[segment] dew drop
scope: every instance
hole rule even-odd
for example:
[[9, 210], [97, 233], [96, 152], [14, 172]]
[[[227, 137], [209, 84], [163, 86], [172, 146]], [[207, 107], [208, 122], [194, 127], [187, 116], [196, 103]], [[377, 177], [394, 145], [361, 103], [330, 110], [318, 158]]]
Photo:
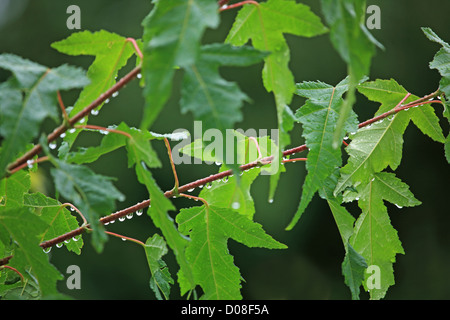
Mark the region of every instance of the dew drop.
[[57, 243], [56, 246], [57, 248], [61, 248], [63, 245], [63, 243]]
[[199, 188], [202, 189], [203, 187], [203, 185], [200, 185]]
[[133, 217], [133, 213], [130, 213], [126, 215], [127, 220], [128, 219], [132, 219]]
[[106, 222], [105, 221], [104, 226], [107, 226], [109, 223], [110, 222]]
[[126, 241], [126, 239], [124, 238], [120, 238], [123, 240], [121, 241]]
[[348, 140], [348, 136], [346, 136], [342, 139], [347, 140]]
[[221, 180], [225, 183], [229, 182], [228, 181], [228, 177], [225, 177]]
[[73, 237], [72, 240], [76, 242], [79, 241], [79, 237]]
[[112, 96], [114, 98], [118, 96], [119, 94], [119, 92], [117, 91], [113, 93]]
[[27, 164], [28, 168], [31, 168], [29, 169], [33, 168], [33, 165], [34, 161], [32, 160], [27, 160]]
[[55, 150], [57, 146], [56, 143], [50, 143], [49, 146], [49, 148], [53, 150], [54, 148]]
[[207, 189], [209, 189], [213, 186], [212, 185], [211, 183], [207, 183], [206, 186]]
[[138, 79], [141, 79], [142, 78], [142, 74], [140, 72], [137, 76]]
[[221, 162], [217, 161], [215, 161], [215, 163], [217, 166], [221, 166], [223, 164]]
[[106, 99], [104, 103], [106, 104], [109, 103], [110, 99]]
[[44, 253], [48, 253], [46, 254], [50, 253], [51, 249], [51, 247], [47, 247], [49, 248], [45, 248], [43, 249]]
[[73, 133], [77, 130], [74, 128], [70, 129], [69, 128], [69, 133]]
[[66, 244], [70, 242], [70, 240], [66, 239], [68, 240], [64, 240], [64, 244], [65, 242]]
[[273, 203], [274, 201], [274, 199], [272, 198], [268, 200], [269, 203]]
[[99, 110], [97, 109], [92, 109], [91, 112], [92, 115], [97, 116], [99, 114]]
[[119, 220], [121, 222], [123, 222], [125, 219], [125, 217], [120, 217]]
[[137, 210], [136, 213], [137, 216], [141, 216], [143, 214], [143, 210]]
[[192, 188], [187, 190], [189, 193], [194, 191], [195, 189], [196, 188]]
[[401, 209], [403, 207], [398, 205], [398, 204], [395, 204], [397, 208]]
[[66, 135], [66, 133], [62, 133], [60, 136], [60, 138], [64, 138]]
[[86, 120], [87, 119], [83, 118], [78, 122], [81, 124], [83, 124]]
[[240, 208], [240, 203], [238, 202], [233, 202], [231, 206], [232, 206], [232, 208], [236, 210]]
[[115, 220], [113, 220], [108, 223], [112, 224], [115, 223]]

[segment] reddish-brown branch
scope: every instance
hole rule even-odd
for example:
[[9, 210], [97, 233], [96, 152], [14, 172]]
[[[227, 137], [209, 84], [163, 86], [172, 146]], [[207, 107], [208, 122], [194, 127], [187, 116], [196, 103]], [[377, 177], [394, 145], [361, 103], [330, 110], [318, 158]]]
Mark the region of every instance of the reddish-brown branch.
[[[136, 77], [141, 71], [141, 67], [137, 67], [122, 78], [114, 85], [108, 90], [102, 94], [88, 106], [71, 118], [69, 119], [67, 124], [65, 123], [55, 129], [52, 133], [47, 136], [47, 142], [49, 143], [57, 139], [62, 134], [66, 132], [69, 128], [74, 126], [80, 120], [88, 115], [91, 111], [99, 106], [109, 98], [116, 92], [122, 89], [127, 84]], [[42, 147], [39, 143], [21, 157], [8, 166], [9, 175], [16, 168], [31, 159], [42, 151]]]

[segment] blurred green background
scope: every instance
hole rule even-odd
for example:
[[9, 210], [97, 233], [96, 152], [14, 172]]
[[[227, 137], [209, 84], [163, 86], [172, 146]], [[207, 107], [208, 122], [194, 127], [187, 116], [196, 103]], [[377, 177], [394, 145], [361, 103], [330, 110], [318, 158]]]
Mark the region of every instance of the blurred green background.
[[[350, 293], [343, 280], [341, 267], [344, 251], [335, 223], [326, 205], [316, 196], [293, 231], [284, 230], [297, 208], [305, 173], [304, 163], [286, 164], [288, 170], [281, 178], [274, 203], [267, 203], [268, 178], [264, 175], [257, 179], [252, 188], [256, 209], [255, 219], [276, 239], [288, 245], [290, 249], [279, 251], [248, 248], [232, 241], [228, 244], [245, 281], [242, 292], [245, 299], [350, 299]], [[411, 124], [405, 133], [404, 156], [397, 175], [410, 186], [413, 194], [424, 203], [416, 208], [400, 209], [387, 204], [393, 226], [397, 229], [407, 255], [398, 255], [395, 269], [396, 284], [389, 291], [385, 299], [450, 299], [450, 279], [445, 275], [450, 271], [449, 200], [449, 166], [444, 157], [443, 147], [423, 135]], [[151, 0], [98, 0], [94, 1], [40, 0], [0, 0], [0, 53], [10, 52], [50, 67], [66, 63], [87, 68], [92, 61], [92, 57], [71, 57], [60, 54], [50, 47], [50, 43], [68, 37], [73, 31], [66, 28], [67, 7], [72, 4], [80, 5], [82, 30], [96, 31], [103, 29], [125, 36], [138, 38], [142, 36], [141, 21], [151, 9]], [[381, 0], [367, 2], [381, 7], [381, 29], [371, 31], [386, 48], [385, 52], [379, 50], [372, 64], [370, 79], [395, 79], [409, 91], [420, 96], [437, 90], [439, 79], [438, 72], [427, 67], [440, 46], [428, 41], [419, 27], [429, 26], [443, 39], [450, 42], [449, 1], [437, 0]], [[74, 264], [81, 267], [81, 290], [67, 290], [64, 280], [59, 283], [60, 290], [75, 298], [86, 299], [154, 299], [148, 284], [150, 276], [142, 247], [110, 237], [103, 254], [96, 254], [85, 235], [85, 246], [80, 256], [55, 248], [50, 253], [52, 262], [64, 275], [68, 266]], [[346, 76], [346, 67], [330, 44], [328, 35], [307, 39], [286, 35], [291, 48], [291, 65], [296, 81], [320, 80], [334, 85]], [[275, 128], [276, 116], [273, 98], [263, 88], [260, 75], [262, 64], [246, 68], [221, 69], [224, 78], [237, 82], [253, 101], [243, 107], [244, 121], [235, 128]], [[92, 167], [96, 172], [117, 178], [115, 184], [126, 196], [126, 201], [117, 204], [117, 210], [146, 199], [146, 191], [137, 181], [133, 171], [127, 169], [126, 157], [122, 150], [99, 159]], [[135, 80], [103, 109], [101, 115], [89, 122], [105, 126], [125, 121], [131, 126], [139, 126], [143, 104], [142, 91]], [[193, 116], [179, 113], [178, 74], [173, 96], [152, 128], [155, 132], [168, 133], [180, 128], [193, 129]], [[145, 241], [157, 231], [146, 214], [132, 219], [110, 225], [107, 229]], [[163, 191], [173, 187], [173, 179], [164, 145], [154, 143], [164, 167], [153, 172]], [[213, 173], [218, 167], [205, 165], [179, 165], [178, 175], [182, 184]], [[221, 13], [222, 21], [218, 30], [207, 30], [204, 42], [223, 42], [237, 11], [232, 10]], [[356, 109], [361, 121], [371, 117], [378, 107], [359, 96]], [[86, 146], [99, 143], [99, 136], [92, 134], [81, 135], [78, 145]], [[298, 124], [292, 132], [292, 147], [302, 144], [301, 131]], [[305, 0], [315, 13], [322, 17], [318, 0]], [[165, 258], [173, 275], [178, 270], [170, 252]], [[66, 106], [74, 102], [78, 92], [64, 94]], [[192, 203], [175, 199], [174, 203], [179, 209]], [[296, 97], [291, 106], [294, 112], [303, 102]], [[48, 133], [56, 124], [47, 121], [42, 128]], [[171, 298], [179, 298], [178, 288], [173, 288]], [[0, 80], [4, 81], [9, 74], [0, 70]], [[51, 181], [47, 180], [45, 186], [51, 194]], [[350, 207], [351, 213], [358, 214], [357, 207]], [[449, 125], [441, 121], [446, 134]], [[131, 62], [125, 72], [133, 67]]]

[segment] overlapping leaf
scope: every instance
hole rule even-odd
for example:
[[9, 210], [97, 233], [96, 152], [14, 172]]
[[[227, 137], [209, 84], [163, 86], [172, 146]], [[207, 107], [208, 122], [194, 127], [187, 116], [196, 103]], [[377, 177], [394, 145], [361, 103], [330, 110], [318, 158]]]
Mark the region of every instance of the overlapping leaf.
[[[297, 94], [304, 97], [308, 98], [305, 104], [297, 110], [296, 116], [298, 120], [302, 125], [303, 131], [302, 135], [305, 137], [307, 145], [309, 149], [306, 165], [308, 173], [303, 184], [303, 189], [299, 207], [294, 217], [287, 228], [292, 229], [304, 211], [316, 192], [323, 186], [323, 182], [342, 164], [341, 150], [333, 148], [334, 129], [335, 129], [343, 103], [342, 96], [348, 88], [348, 78], [339, 83], [336, 87], [320, 82], [305, 82], [297, 85]], [[348, 118], [345, 128], [348, 132], [356, 131], [357, 127], [357, 120], [356, 115], [352, 111], [352, 116]], [[340, 137], [341, 141], [344, 137], [344, 132]]]
[[59, 119], [56, 101], [58, 91], [80, 88], [88, 84], [89, 80], [81, 69], [66, 65], [51, 69], [12, 54], [1, 54], [0, 59], [0, 68], [6, 69], [12, 72], [12, 77], [6, 82], [0, 85], [0, 135], [4, 137], [0, 157], [0, 177], [4, 176], [8, 164], [19, 152], [23, 152], [26, 145], [38, 136], [40, 126], [43, 120], [50, 116], [55, 120]]
[[148, 129], [154, 121], [170, 96], [172, 88], [172, 82], [176, 67], [184, 68], [192, 65], [196, 62], [200, 49], [200, 41], [205, 29], [209, 27], [213, 28], [217, 26], [219, 22], [217, 0], [183, 0], [163, 1], [157, 0], [151, 12], [143, 21], [144, 32], [143, 39], [144, 46], [143, 73], [145, 80], [144, 94], [146, 102], [141, 128]]
[[204, 292], [202, 299], [212, 299], [216, 300], [227, 299], [241, 299], [240, 289], [241, 277], [238, 269], [233, 262], [233, 257], [228, 253], [227, 240], [231, 238], [249, 247], [260, 247], [272, 249], [286, 248], [264, 232], [261, 226], [232, 209], [204, 205], [181, 210], [176, 219], [179, 226], [179, 230], [190, 237], [191, 241], [186, 250], [186, 257], [191, 265], [196, 282], [200, 284]]
[[167, 267], [165, 263], [162, 258], [168, 251], [166, 244], [163, 238], [157, 234], [147, 239], [144, 247], [146, 254], [150, 270], [152, 275], [150, 281], [150, 285], [151, 289], [155, 292], [157, 299], [161, 300], [165, 299], [169, 299], [170, 292], [170, 288], [174, 281], [171, 277]]

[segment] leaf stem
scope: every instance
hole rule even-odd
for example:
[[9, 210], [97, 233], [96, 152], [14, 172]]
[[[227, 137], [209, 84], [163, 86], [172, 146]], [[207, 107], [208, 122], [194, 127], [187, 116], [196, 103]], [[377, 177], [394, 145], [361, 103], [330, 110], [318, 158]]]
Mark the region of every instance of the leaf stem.
[[169, 141], [168, 140], [166, 137], [164, 137], [164, 141], [166, 146], [170, 161], [173, 174], [174, 175], [175, 185], [173, 189], [174, 195], [178, 195], [179, 182], [176, 170], [175, 165], [173, 161], [172, 153]]
[[113, 236], [121, 238], [123, 240], [128, 240], [138, 244], [144, 247], [145, 247], [145, 244], [141, 241], [134, 238], [129, 237], [125, 236], [112, 232], [108, 231], [105, 231], [105, 233], [106, 233]]
[[245, 0], [247, 1], [242, 1], [234, 4], [228, 5], [227, 4], [228, 1], [222, 1], [225, 2], [224, 4], [220, 6], [219, 11], [223, 11], [232, 9], [243, 6], [243, 5], [248, 4], [252, 4], [258, 6], [259, 6], [259, 3], [255, 1], [251, 0]]
[[90, 125], [77, 125], [73, 127], [75, 128], [84, 129], [89, 129], [102, 131], [106, 131], [115, 133], [123, 135], [131, 139], [132, 137], [129, 133], [119, 130], [110, 128], [100, 127], [102, 126]]

